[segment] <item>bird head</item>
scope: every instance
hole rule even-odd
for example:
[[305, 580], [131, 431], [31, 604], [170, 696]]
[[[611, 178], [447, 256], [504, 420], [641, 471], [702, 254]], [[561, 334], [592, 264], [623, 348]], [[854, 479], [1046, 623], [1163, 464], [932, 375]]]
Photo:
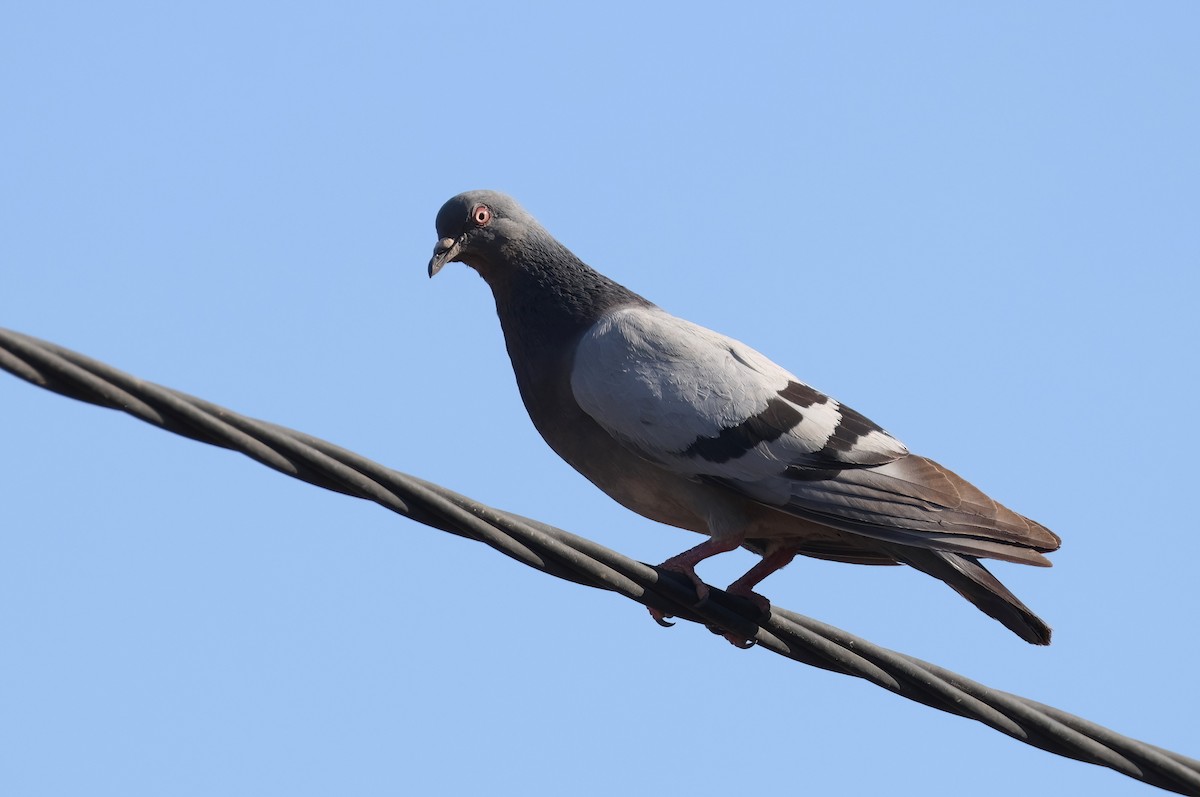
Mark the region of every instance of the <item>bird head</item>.
[[429, 276], [434, 276], [447, 262], [463, 262], [477, 270], [484, 269], [514, 245], [518, 245], [529, 233], [541, 229], [536, 221], [513, 199], [505, 194], [488, 190], [477, 190], [462, 193], [452, 198], [443, 205], [436, 217], [436, 228], [439, 238], [428, 266]]

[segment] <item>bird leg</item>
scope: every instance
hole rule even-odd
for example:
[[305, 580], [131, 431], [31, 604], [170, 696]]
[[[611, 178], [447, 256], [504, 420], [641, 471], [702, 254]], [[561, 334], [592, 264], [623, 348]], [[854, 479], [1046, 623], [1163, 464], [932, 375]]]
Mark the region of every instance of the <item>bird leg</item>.
[[[736, 549], [741, 543], [740, 537], [712, 537], [693, 548], [668, 559], [659, 565], [660, 569], [677, 572], [689, 578], [695, 586], [698, 605], [708, 598], [710, 589], [695, 572], [695, 566], [702, 561], [715, 555]], [[668, 628], [674, 624], [666, 622], [666, 618], [673, 616], [652, 607], [648, 607], [650, 614], [658, 624]]]
[[770, 601], [765, 597], [753, 591], [752, 588], [773, 573], [781, 569], [791, 562], [798, 553], [798, 549], [794, 547], [781, 547], [772, 551], [764, 557], [745, 574], [730, 585], [726, 591], [730, 594], [746, 599], [756, 606], [764, 616], [770, 613]]

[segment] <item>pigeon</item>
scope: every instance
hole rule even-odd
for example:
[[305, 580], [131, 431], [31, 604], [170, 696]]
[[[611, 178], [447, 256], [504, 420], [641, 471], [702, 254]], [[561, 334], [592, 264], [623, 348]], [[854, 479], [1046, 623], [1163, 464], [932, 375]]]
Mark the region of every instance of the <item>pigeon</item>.
[[[435, 218], [438, 240], [427, 270], [431, 278], [450, 262], [461, 262], [477, 271], [491, 289], [519, 391], [532, 422], [552, 450], [605, 493], [634, 512], [661, 523], [706, 535], [708, 539], [659, 565], [689, 578], [702, 601], [710, 590], [694, 570], [705, 559], [743, 546], [762, 558], [727, 589], [767, 613], [771, 603], [752, 589], [798, 555], [857, 564], [908, 565], [940, 580], [1030, 644], [1049, 645], [1052, 630], [984, 567], [981, 557], [1045, 567], [1061, 539], [1045, 527], [1005, 507], [939, 463], [917, 455], [873, 421], [814, 388], [743, 343], [673, 315], [588, 266], [548, 232], [509, 195], [479, 189], [454, 196], [443, 205]], [[667, 626], [665, 613], [651, 608], [655, 620]], [[753, 644], [726, 634], [733, 644]]]

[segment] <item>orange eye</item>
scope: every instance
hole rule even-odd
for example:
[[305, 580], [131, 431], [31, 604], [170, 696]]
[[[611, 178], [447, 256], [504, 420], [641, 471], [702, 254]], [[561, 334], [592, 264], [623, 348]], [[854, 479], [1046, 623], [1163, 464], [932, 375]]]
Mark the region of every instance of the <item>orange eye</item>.
[[483, 227], [487, 225], [492, 220], [492, 211], [485, 205], [478, 205], [472, 212], [472, 219], [476, 226]]

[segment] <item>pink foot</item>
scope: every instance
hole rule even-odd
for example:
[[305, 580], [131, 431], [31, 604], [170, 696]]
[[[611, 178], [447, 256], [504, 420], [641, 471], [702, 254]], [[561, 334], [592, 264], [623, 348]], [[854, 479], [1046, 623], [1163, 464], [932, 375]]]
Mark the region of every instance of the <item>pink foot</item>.
[[[747, 588], [739, 588], [736, 584], [727, 589], [727, 593], [741, 598], [749, 602], [760, 612], [761, 618], [765, 619], [770, 613], [771, 605], [769, 600], [763, 596]], [[747, 649], [756, 645], [756, 640], [746, 638], [729, 632], [725, 632], [713, 628], [714, 633], [719, 633], [731, 644], [741, 649]]]
[[[714, 537], [695, 547], [663, 562], [658, 569], [681, 573], [688, 577], [696, 588], [697, 606], [709, 598], [711, 590], [696, 574], [694, 568], [700, 562], [714, 555], [735, 549], [741, 542], [741, 537]], [[781, 557], [777, 555], [766, 565], [760, 562], [758, 566], [733, 585], [734, 593], [746, 598], [765, 612], [769, 612], [770, 602], [748, 589], [766, 576], [768, 566], [777, 569], [787, 562], [777, 563]], [[710, 628], [738, 648], [745, 649], [756, 645], [755, 641], [718, 628]], [[651, 616], [660, 625], [670, 627], [672, 623], [666, 621], [671, 616], [660, 610], [648, 607]]]
[[739, 587], [736, 583], [728, 588], [727, 593], [736, 596], [748, 601], [760, 612], [763, 617], [769, 616], [771, 609], [771, 602], [764, 596], [749, 589], [744, 587]]
[[734, 646], [740, 649], [748, 649], [754, 647], [757, 643], [755, 639], [750, 639], [728, 632], [721, 632], [721, 636]]
[[[679, 573], [689, 578], [696, 590], [697, 596], [696, 604], [703, 603], [708, 597], [710, 593], [710, 587], [703, 582], [695, 572], [694, 568], [685, 564], [678, 563], [673, 560], [667, 560], [658, 568]], [[652, 607], [647, 607], [649, 612], [656, 623], [664, 627], [673, 627], [675, 623], [667, 622], [667, 618], [674, 616]]]

